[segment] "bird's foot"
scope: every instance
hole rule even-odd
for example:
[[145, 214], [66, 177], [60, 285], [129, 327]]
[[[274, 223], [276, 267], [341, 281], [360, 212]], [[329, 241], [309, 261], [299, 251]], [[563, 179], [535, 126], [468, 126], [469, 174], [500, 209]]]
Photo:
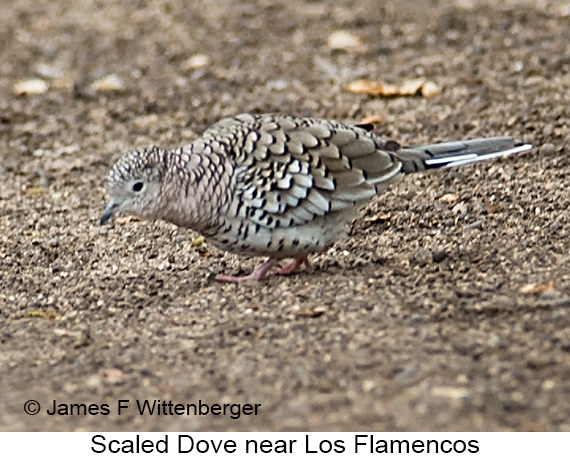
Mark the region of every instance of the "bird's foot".
[[307, 257], [301, 258], [296, 258], [292, 261], [286, 266], [276, 271], [276, 274], [284, 275], [288, 275], [294, 273], [304, 264], [307, 268], [311, 267]]
[[275, 259], [270, 258], [263, 264], [253, 272], [251, 274], [244, 276], [236, 276], [226, 275], [220, 274], [215, 277], [216, 280], [226, 282], [235, 282], [235, 283], [248, 281], [253, 280], [259, 281], [264, 279], [267, 274], [276, 263]]

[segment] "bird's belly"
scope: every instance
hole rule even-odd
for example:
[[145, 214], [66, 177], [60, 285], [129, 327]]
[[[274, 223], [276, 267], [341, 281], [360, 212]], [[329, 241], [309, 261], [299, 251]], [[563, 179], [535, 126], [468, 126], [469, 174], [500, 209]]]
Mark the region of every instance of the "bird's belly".
[[346, 220], [337, 221], [331, 220], [329, 214], [328, 218], [318, 218], [308, 223], [302, 225], [284, 228], [269, 228], [256, 226], [252, 224], [245, 228], [242, 224], [240, 232], [237, 236], [232, 230], [225, 233], [220, 232], [207, 235], [207, 239], [215, 246], [220, 249], [243, 255], [258, 256], [267, 256], [275, 258], [300, 257], [313, 253], [322, 251], [344, 236], [346, 232]]

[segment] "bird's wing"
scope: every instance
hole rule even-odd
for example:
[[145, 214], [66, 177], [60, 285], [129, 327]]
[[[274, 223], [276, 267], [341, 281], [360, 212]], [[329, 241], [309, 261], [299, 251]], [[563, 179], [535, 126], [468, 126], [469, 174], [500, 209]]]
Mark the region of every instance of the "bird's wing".
[[364, 128], [347, 126], [337, 122], [314, 119], [267, 115], [242, 115], [220, 121], [205, 132], [202, 138], [206, 141], [213, 140], [226, 142], [227, 155], [234, 163], [234, 183], [236, 212], [262, 226], [271, 227], [290, 227], [304, 224], [316, 218], [332, 212], [347, 210], [358, 204], [368, 202], [377, 192], [378, 187], [393, 180], [401, 172], [401, 164], [391, 152], [384, 149], [384, 145]]

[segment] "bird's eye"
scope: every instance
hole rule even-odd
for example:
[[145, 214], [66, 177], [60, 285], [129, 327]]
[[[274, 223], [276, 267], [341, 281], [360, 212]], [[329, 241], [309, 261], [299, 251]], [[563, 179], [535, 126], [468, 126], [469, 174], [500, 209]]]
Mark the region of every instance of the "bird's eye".
[[140, 192], [143, 188], [143, 183], [139, 181], [134, 183], [132, 188], [134, 192]]

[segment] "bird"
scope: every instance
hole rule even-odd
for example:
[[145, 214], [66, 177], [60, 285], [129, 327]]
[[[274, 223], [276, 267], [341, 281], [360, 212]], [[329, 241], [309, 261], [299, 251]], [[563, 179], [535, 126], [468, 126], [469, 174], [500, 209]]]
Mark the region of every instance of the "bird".
[[517, 154], [532, 149], [532, 144], [517, 143], [510, 137], [492, 137], [405, 147], [392, 140], [384, 140], [375, 134], [371, 124], [348, 124], [332, 120], [273, 114], [242, 114], [221, 119], [191, 143], [172, 149], [150, 146], [128, 152], [117, 161], [107, 175], [106, 184], [110, 199], [100, 219], [101, 226], [117, 213], [130, 214], [145, 219], [166, 221], [199, 232], [209, 243], [223, 250], [247, 256], [267, 256], [267, 260], [251, 274], [240, 276], [218, 274], [216, 280], [231, 282], [262, 280], [282, 259], [292, 259], [289, 264], [277, 270], [276, 274], [290, 274], [309, 264], [308, 255], [325, 251], [346, 234], [346, 227], [358, 214], [358, 209], [407, 174], [440, 168], [461, 166], [485, 160]]

